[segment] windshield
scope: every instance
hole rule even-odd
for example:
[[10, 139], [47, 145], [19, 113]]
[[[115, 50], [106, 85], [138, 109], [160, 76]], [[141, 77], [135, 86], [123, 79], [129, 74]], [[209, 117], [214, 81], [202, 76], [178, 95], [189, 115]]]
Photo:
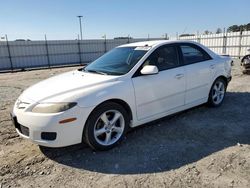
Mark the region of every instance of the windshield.
[[146, 54], [147, 50], [137, 47], [118, 47], [120, 48], [116, 48], [105, 54], [84, 68], [83, 71], [90, 72], [99, 73], [97, 74], [117, 75], [121, 75], [125, 74], [130, 71], [139, 60]]

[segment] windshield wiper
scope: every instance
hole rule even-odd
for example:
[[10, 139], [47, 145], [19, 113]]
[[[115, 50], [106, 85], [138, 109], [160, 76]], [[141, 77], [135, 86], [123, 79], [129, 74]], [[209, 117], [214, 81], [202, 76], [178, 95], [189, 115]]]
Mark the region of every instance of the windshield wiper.
[[95, 73], [103, 75], [107, 75], [107, 73], [95, 70], [88, 70], [84, 69], [86, 72]]

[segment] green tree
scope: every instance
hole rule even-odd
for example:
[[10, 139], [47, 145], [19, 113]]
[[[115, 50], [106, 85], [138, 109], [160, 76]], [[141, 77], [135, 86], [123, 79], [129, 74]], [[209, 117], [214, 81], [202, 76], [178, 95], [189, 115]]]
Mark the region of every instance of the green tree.
[[233, 25], [229, 27], [228, 26], [227, 32], [236, 32], [240, 31], [240, 29], [238, 25]]
[[249, 23], [247, 24], [246, 25], [246, 31], [250, 31], [250, 23]]
[[222, 33], [222, 29], [221, 28], [217, 28], [216, 33], [217, 34]]
[[178, 36], [180, 37], [184, 37], [191, 36], [195, 36], [195, 34], [182, 34]]
[[211, 31], [205, 30], [204, 33], [205, 35], [212, 34], [212, 32]]

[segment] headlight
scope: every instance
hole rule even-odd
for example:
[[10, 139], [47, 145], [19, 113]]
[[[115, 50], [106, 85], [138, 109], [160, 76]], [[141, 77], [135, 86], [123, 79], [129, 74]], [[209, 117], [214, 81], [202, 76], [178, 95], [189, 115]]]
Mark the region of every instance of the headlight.
[[65, 111], [71, 108], [72, 108], [78, 104], [74, 102], [71, 103], [41, 103], [35, 106], [32, 110], [32, 112], [39, 113], [56, 113]]

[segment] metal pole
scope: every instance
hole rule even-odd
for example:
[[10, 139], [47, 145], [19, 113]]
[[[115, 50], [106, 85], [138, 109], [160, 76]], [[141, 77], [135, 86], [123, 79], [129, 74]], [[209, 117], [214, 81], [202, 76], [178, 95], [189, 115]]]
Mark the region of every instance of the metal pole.
[[6, 41], [8, 51], [8, 55], [10, 62], [12, 72], [13, 70], [13, 64], [11, 55], [10, 48], [8, 40], [7, 34], [5, 35]]
[[105, 50], [104, 48], [106, 54], [107, 50], [107, 44], [106, 33], [104, 36], [104, 46]]
[[77, 16], [79, 19], [80, 31], [81, 41], [83, 39], [82, 36], [82, 27], [81, 18], [84, 16]]
[[243, 30], [241, 28], [240, 33], [239, 44], [238, 57], [240, 60], [241, 56], [241, 46], [242, 36]]
[[45, 42], [46, 52], [48, 64], [48, 67], [51, 68], [50, 60], [49, 55], [48, 45], [47, 40], [46, 33], [45, 36]]
[[81, 66], [82, 64], [81, 52], [80, 41], [78, 36], [78, 43], [77, 41], [78, 47], [78, 52], [79, 50], [78, 54], [79, 52], [79, 58]]
[[201, 43], [201, 36], [199, 35], [197, 35], [197, 42], [200, 43]]
[[226, 50], [227, 45], [226, 42], [227, 44], [226, 30], [224, 27], [223, 34], [223, 44], [222, 53], [225, 54], [226, 54], [226, 52], [227, 48]]
[[228, 37], [227, 36], [228, 34], [225, 29], [225, 45], [224, 43], [225, 47], [225, 55], [227, 52], [227, 39]]
[[130, 35], [128, 35], [128, 39], [127, 43], [130, 43]]
[[168, 35], [169, 34], [165, 33], [165, 40], [168, 40]]

